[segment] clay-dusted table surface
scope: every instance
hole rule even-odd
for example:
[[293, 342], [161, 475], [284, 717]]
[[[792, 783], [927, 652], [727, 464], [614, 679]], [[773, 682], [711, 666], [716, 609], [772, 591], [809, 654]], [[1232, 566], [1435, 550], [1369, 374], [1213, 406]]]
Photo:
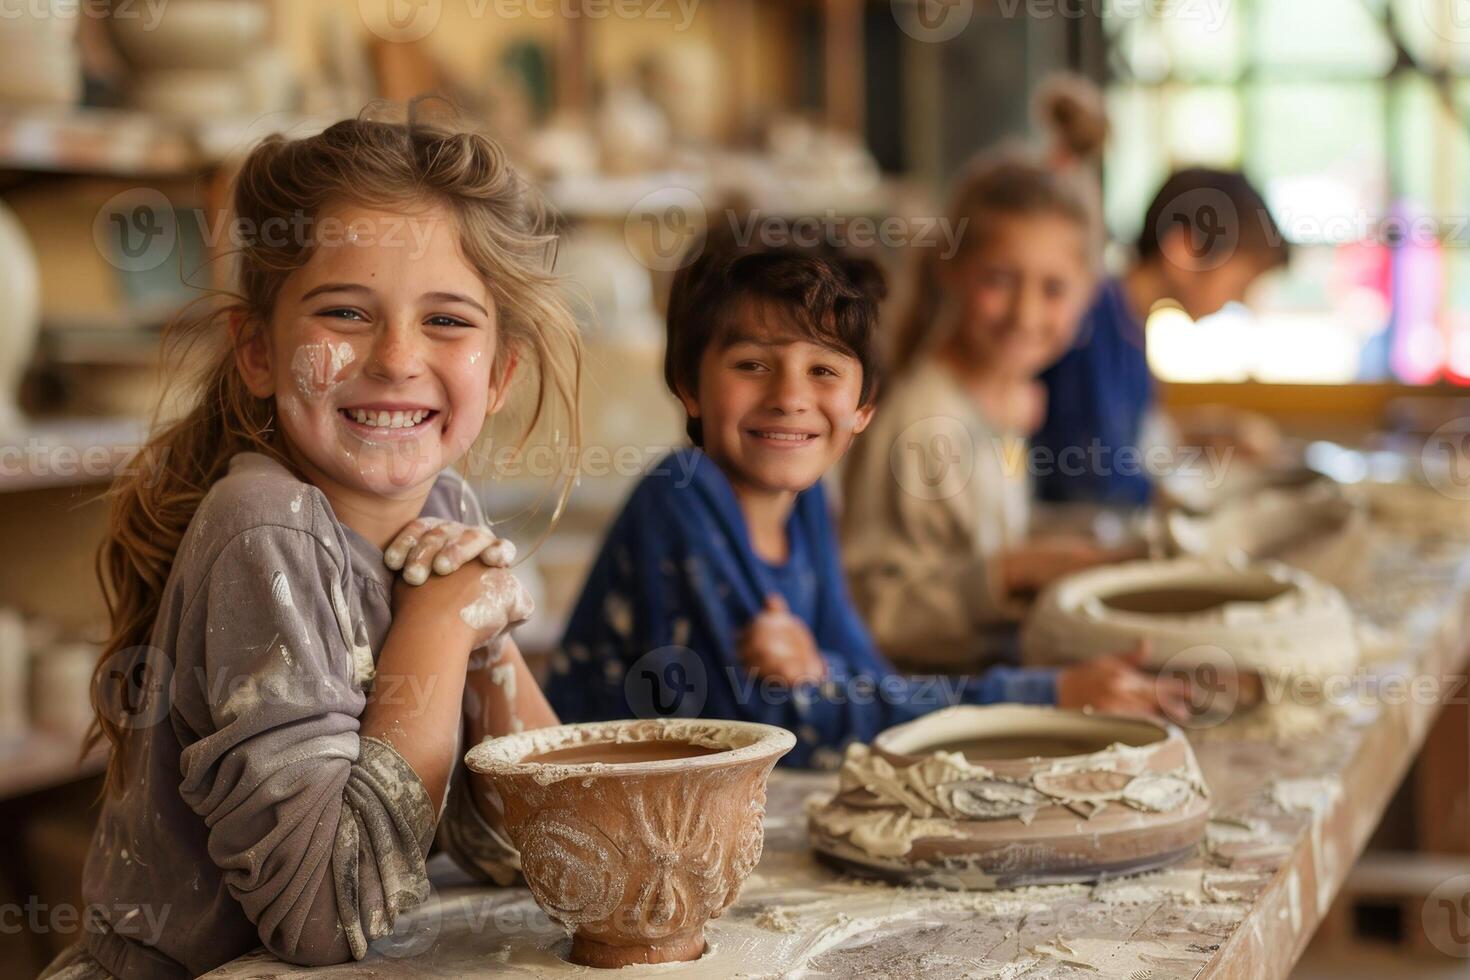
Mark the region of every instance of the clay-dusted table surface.
[[[1407, 696], [1352, 710], [1323, 731], [1289, 738], [1241, 724], [1195, 736], [1197, 753], [1214, 797], [1211, 843], [1197, 858], [1164, 873], [1088, 886], [1063, 886], [994, 893], [954, 893], [866, 884], [816, 865], [807, 847], [804, 807], [808, 799], [835, 789], [835, 775], [776, 771], [770, 782], [764, 857], [734, 906], [707, 928], [711, 950], [697, 963], [624, 969], [617, 976], [698, 977], [764, 976], [938, 978], [1146, 978], [1285, 978], [1302, 952], [1413, 759], [1441, 705], [1434, 697]], [[245, 956], [208, 975], [215, 980], [286, 977], [556, 977], [602, 973], [564, 962], [568, 940], [535, 906], [526, 889], [478, 889], [451, 870], [436, 877], [435, 895], [363, 962], [306, 972], [261, 953]], [[1470, 545], [1439, 532], [1419, 538], [1403, 534], [1381, 538], [1364, 586], [1349, 593], [1360, 615], [1379, 629], [1380, 656], [1367, 671], [1371, 677], [1463, 675], [1470, 635], [1464, 558]]]

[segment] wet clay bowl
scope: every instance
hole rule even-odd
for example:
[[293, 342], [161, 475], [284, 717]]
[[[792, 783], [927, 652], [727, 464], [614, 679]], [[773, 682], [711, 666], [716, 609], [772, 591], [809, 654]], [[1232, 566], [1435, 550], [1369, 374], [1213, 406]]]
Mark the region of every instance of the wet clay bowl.
[[539, 906], [572, 932], [571, 960], [584, 966], [607, 967], [692, 960], [703, 955], [705, 923], [730, 905], [762, 855], [766, 781], [776, 761], [795, 745], [795, 736], [783, 729], [745, 722], [666, 719], [568, 725], [486, 740], [466, 754], [468, 767], [490, 778], [503, 800], [507, 833], [521, 854], [521, 870]]
[[1074, 883], [1157, 869], [1196, 852], [1209, 812], [1207, 789], [1189, 744], [1176, 728], [1143, 720], [1023, 706], [961, 707], [944, 710], [881, 733], [872, 745], [849, 745], [840, 774], [838, 792], [809, 818], [809, 833], [818, 858], [846, 872], [890, 881], [963, 889], [1002, 889], [1041, 884]]
[[1220, 663], [1222, 650], [1236, 670], [1271, 676], [1325, 676], [1353, 671], [1360, 657], [1352, 612], [1340, 591], [1303, 572], [1273, 561], [1242, 565], [1208, 559], [1175, 559], [1104, 566], [1062, 578], [1042, 593], [1022, 626], [1022, 660], [1033, 665], [1067, 664], [1121, 652], [1147, 639], [1152, 667], [1184, 670], [1196, 664]]

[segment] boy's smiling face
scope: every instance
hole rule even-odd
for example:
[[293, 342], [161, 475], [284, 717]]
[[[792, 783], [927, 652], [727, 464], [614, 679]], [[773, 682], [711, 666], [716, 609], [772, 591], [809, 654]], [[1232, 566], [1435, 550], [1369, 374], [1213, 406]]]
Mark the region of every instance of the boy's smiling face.
[[815, 484], [843, 456], [855, 436], [871, 422], [873, 406], [862, 404], [862, 367], [856, 356], [813, 341], [779, 306], [745, 303], [727, 337], [706, 347], [700, 362], [698, 393], [679, 392], [687, 413], [701, 422], [704, 451], [734, 483], [765, 492], [800, 492]]
[[[349, 491], [385, 497], [412, 497], [467, 451], [479, 433], [487, 415], [500, 405], [507, 378], [493, 378], [497, 341], [495, 306], [487, 286], [461, 254], [456, 224], [449, 212], [435, 208], [408, 215], [350, 206], [324, 215], [348, 231], [338, 240], [318, 245], [306, 264], [289, 275], [276, 302], [273, 318], [264, 341], [241, 349], [238, 360], [253, 394], [275, 399], [277, 418], [293, 455], [314, 482], [326, 481]], [[405, 222], [417, 223], [412, 235], [404, 230]]]

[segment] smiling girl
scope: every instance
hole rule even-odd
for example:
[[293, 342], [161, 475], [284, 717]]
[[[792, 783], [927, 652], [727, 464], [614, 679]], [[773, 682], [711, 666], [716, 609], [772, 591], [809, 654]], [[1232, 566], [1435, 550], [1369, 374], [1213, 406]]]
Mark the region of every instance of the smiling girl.
[[495, 832], [496, 809], [456, 762], [465, 741], [556, 722], [508, 633], [532, 613], [531, 601], [506, 567], [515, 552], [492, 534], [467, 483], [454, 470], [530, 364], [537, 370], [537, 406], [558, 399], [574, 420], [580, 352], [575, 324], [555, 293], [549, 270], [554, 243], [531, 196], [498, 147], [482, 136], [414, 118], [405, 123], [346, 120], [309, 139], [268, 138], [245, 159], [233, 192], [235, 218], [246, 239], [236, 258], [238, 290], [225, 305], [179, 328], [196, 339], [226, 334], [186, 414], [157, 431], [145, 449], [164, 467], [116, 486], [111, 536], [99, 559], [114, 630], [93, 681], [98, 731], [112, 746], [105, 800], [82, 883], [89, 910], [85, 939], [50, 967], [52, 977], [178, 977], [199, 975], [259, 945], [290, 962], [321, 965], [359, 958], [429, 891], [424, 859], [435, 836], [470, 871], [504, 882], [515, 874], [515, 857]]
[[[923, 254], [912, 306], [896, 339], [895, 376], [867, 435], [855, 446], [845, 475], [846, 503], [842, 521], [845, 558], [856, 600], [880, 646], [902, 669], [967, 673], [1006, 659], [996, 655], [997, 630], [1023, 613], [1025, 599], [1067, 573], [1118, 557], [1079, 537], [1031, 535], [1027, 437], [1042, 423], [1046, 394], [1037, 379], [1072, 343], [1093, 287], [1091, 207], [1074, 185], [1027, 158], [1003, 154], [979, 159], [959, 181], [949, 219], [964, 231], [955, 255]], [[1155, 713], [1178, 691], [1135, 670], [1133, 660], [1107, 659], [1058, 674], [1056, 700], [1063, 707]]]

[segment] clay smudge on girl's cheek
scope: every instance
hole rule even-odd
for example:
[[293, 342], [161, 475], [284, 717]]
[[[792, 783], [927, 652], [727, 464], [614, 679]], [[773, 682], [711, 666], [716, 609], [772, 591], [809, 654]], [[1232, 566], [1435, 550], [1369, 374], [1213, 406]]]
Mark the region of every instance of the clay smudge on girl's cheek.
[[299, 346], [292, 357], [291, 368], [301, 395], [308, 400], [322, 397], [343, 381], [356, 356], [351, 344], [346, 341], [335, 342], [320, 340]]

